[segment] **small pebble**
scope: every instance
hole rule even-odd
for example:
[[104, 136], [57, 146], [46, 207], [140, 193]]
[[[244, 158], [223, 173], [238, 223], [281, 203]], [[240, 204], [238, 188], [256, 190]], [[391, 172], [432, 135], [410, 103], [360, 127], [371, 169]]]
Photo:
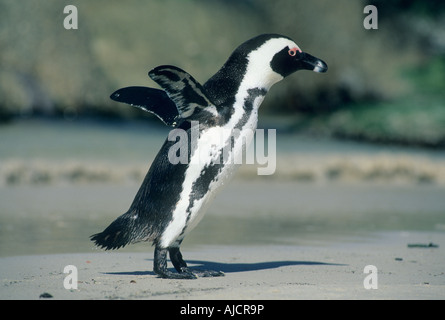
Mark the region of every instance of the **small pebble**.
[[43, 293], [38, 297], [41, 298], [52, 298], [54, 297], [50, 294], [46, 292], [44, 293]]

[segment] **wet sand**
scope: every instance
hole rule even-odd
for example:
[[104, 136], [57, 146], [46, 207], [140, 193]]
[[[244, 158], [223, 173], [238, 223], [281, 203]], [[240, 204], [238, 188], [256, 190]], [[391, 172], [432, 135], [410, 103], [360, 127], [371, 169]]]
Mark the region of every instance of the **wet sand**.
[[[353, 241], [357, 237], [366, 239], [370, 233], [404, 231], [445, 232], [445, 187], [430, 185], [347, 184], [341, 183], [320, 184], [312, 183], [301, 184], [263, 179], [255, 182], [236, 179], [217, 196], [200, 224], [186, 238], [182, 246], [211, 245], [328, 245], [338, 242]], [[0, 256], [33, 255], [91, 252], [94, 248], [89, 236], [102, 230], [118, 216], [127, 210], [139, 186], [135, 184], [124, 185], [84, 184], [85, 185], [25, 186], [0, 188]], [[148, 243], [139, 243], [120, 250], [131, 252], [145, 252], [152, 249]]]

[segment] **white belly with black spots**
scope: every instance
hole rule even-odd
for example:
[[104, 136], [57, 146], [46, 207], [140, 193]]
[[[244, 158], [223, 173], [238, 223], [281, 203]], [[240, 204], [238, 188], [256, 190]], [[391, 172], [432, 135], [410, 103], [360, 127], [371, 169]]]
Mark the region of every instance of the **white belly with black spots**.
[[[229, 121], [226, 126], [220, 127], [212, 127], [202, 131], [199, 136], [196, 149], [191, 156], [188, 167], [185, 173], [183, 185], [179, 200], [173, 212], [171, 221], [161, 236], [160, 245], [163, 247], [168, 247], [174, 245], [175, 241], [182, 238], [197, 225], [202, 218], [208, 206], [218, 190], [228, 182], [233, 176], [239, 166], [241, 165], [242, 157], [252, 140], [257, 124], [257, 112], [258, 108], [254, 108], [245, 122], [241, 129], [234, 129], [233, 125], [237, 121]], [[256, 100], [254, 105], [258, 107], [264, 97], [260, 96]], [[243, 116], [235, 112], [232, 118]], [[227, 141], [231, 141], [231, 147], [227, 147]], [[223, 159], [220, 158], [223, 153]]]

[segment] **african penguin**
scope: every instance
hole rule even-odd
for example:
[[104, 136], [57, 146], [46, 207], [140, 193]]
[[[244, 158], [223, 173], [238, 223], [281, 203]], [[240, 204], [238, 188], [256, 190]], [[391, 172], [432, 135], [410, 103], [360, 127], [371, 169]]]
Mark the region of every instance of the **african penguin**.
[[[98, 246], [106, 249], [116, 249], [131, 243], [142, 241], [151, 241], [155, 247], [154, 256], [154, 273], [163, 278], [186, 279], [194, 279], [198, 276], [222, 276], [223, 272], [206, 270], [195, 270], [188, 267], [180, 252], [180, 246], [186, 234], [192, 230], [199, 222], [217, 190], [231, 178], [239, 165], [234, 164], [233, 159], [239, 155], [250, 142], [258, 121], [258, 108], [271, 86], [297, 70], [311, 70], [317, 72], [327, 72], [327, 66], [325, 62], [301, 50], [290, 38], [275, 34], [263, 34], [247, 41], [236, 48], [220, 70], [203, 85], [199, 83], [190, 75], [179, 68], [172, 66], [160, 66], [150, 71], [149, 76], [161, 86], [163, 90], [143, 87], [130, 87], [119, 89], [111, 95], [111, 99], [129, 104], [155, 114], [166, 124], [186, 133], [188, 143], [186, 157], [188, 161], [173, 163], [169, 155], [177, 140], [167, 138], [153, 162], [128, 211], [119, 217], [102, 232], [91, 236], [91, 240]], [[171, 261], [178, 273], [167, 270], [167, 252]], [[229, 134], [235, 130], [240, 134], [234, 135]], [[192, 142], [193, 132], [198, 133]]]

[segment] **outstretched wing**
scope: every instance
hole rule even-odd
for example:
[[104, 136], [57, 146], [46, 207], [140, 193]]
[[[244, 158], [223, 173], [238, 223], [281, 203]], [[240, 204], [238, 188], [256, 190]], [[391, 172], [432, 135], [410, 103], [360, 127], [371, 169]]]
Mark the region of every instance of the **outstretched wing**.
[[[149, 76], [163, 88], [164, 90], [138, 86], [126, 87], [116, 91], [109, 97], [113, 100], [129, 104], [133, 106], [154, 114], [166, 124], [173, 127], [177, 127], [183, 120], [189, 118], [200, 111], [214, 105], [207, 97], [204, 88], [191, 75], [179, 68], [165, 65], [157, 67], [149, 72]], [[207, 109], [210, 113], [212, 109]]]
[[113, 100], [129, 104], [133, 106], [154, 114], [163, 121], [167, 125], [175, 127], [180, 119], [180, 115], [175, 104], [163, 90], [145, 87], [133, 86], [120, 89], [114, 92], [110, 97]]
[[191, 116], [196, 112], [213, 105], [213, 104], [207, 97], [204, 89], [201, 84], [196, 81], [192, 76], [178, 67], [167, 65], [157, 67], [149, 72], [149, 76], [163, 88], [167, 94], [177, 107], [181, 118], [187, 118]]

